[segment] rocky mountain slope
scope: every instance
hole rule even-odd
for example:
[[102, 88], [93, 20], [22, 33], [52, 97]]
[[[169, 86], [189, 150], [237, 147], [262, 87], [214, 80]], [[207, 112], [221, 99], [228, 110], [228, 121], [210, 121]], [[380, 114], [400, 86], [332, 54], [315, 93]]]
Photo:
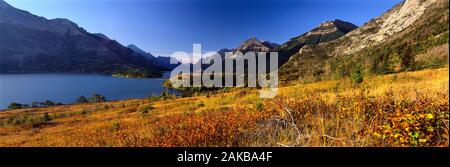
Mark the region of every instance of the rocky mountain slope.
[[279, 44], [273, 42], [267, 41], [261, 41], [256, 38], [257, 37], [253, 37], [249, 39], [248, 39], [241, 43], [238, 47], [231, 49], [225, 48], [218, 51], [216, 52], [220, 55], [224, 58], [225, 58], [225, 53], [228, 52], [239, 52], [237, 51], [244, 53], [244, 54], [248, 52], [268, 52], [272, 51], [280, 46]]
[[71, 21], [66, 19], [56, 19], [48, 20], [42, 17], [36, 16], [26, 11], [14, 8], [2, 0], [0, 0], [0, 72], [4, 73], [13, 72], [62, 72], [95, 73], [125, 75], [133, 77], [143, 77], [160, 76], [161, 67], [156, 67], [140, 55], [125, 47], [116, 41], [110, 39], [103, 35], [91, 34]]
[[291, 39], [287, 42], [282, 45], [275, 43], [267, 41], [261, 41], [254, 37], [247, 40], [240, 44], [237, 48], [231, 49], [222, 49], [217, 52], [226, 60], [225, 53], [228, 52], [235, 52], [239, 51], [243, 53], [250, 52], [279, 52], [279, 64], [281, 65], [285, 63], [289, 58], [300, 50], [303, 46], [312, 44], [316, 44], [331, 41], [339, 38], [343, 36], [357, 27], [357, 26], [351, 23], [340, 20], [335, 20], [333, 21], [328, 21], [321, 24], [316, 28], [312, 29], [312, 30], [297, 37]]
[[279, 59], [280, 65], [284, 64], [291, 56], [295, 54], [306, 45], [310, 45], [322, 43], [334, 40], [339, 38], [343, 36], [353, 30], [357, 28], [357, 26], [351, 23], [336, 19], [336, 20], [332, 21], [328, 21], [321, 24], [317, 27], [308, 32], [301, 35], [293, 38], [276, 49], [279, 53]]
[[[360, 27], [352, 31], [340, 38], [317, 44], [307, 44], [296, 52], [293, 52], [291, 58], [280, 69], [281, 79], [285, 81], [302, 80], [307, 82], [325, 79], [336, 78], [350, 76], [354, 73], [363, 73], [364, 75], [393, 73], [403, 71], [407, 71], [440, 66], [447, 64], [448, 58], [448, 48], [448, 30], [448, 0], [406, 0]], [[433, 54], [429, 52], [435, 50], [441, 50]], [[423, 58], [424, 53], [427, 58]]]
[[257, 38], [253, 37], [243, 42], [240, 46], [233, 50], [235, 51], [239, 51], [243, 53], [250, 52], [268, 52], [279, 46], [278, 44], [269, 42], [267, 41], [259, 41]]
[[[254, 53], [261, 52], [269, 52], [274, 50], [281, 45], [279, 45], [279, 44], [267, 41], [261, 41], [256, 38], [257, 37], [253, 37], [251, 38], [246, 40], [240, 44], [237, 48], [229, 49], [225, 48], [218, 51], [217, 52], [222, 58], [223, 60], [228, 59], [234, 59], [234, 57], [226, 57], [225, 53], [229, 52], [233, 52], [233, 53], [237, 52], [241, 52], [244, 54], [248, 52], [256, 52]], [[205, 62], [211, 61], [212, 57], [207, 57], [202, 60]], [[202, 64], [202, 68], [206, 68], [210, 66], [211, 65], [206, 64]], [[201, 62], [197, 62], [197, 64], [199, 63]]]

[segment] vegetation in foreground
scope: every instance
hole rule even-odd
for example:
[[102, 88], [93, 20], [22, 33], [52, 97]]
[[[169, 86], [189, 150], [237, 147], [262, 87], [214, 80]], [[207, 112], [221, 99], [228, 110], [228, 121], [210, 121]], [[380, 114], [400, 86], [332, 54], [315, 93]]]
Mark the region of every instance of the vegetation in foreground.
[[183, 98], [155, 98], [70, 105], [12, 110], [0, 112], [0, 146], [150, 146], [444, 146], [449, 147], [448, 123], [449, 119], [449, 77], [448, 66], [444, 68], [379, 76], [362, 76], [358, 72], [349, 78], [283, 87], [279, 89], [279, 97], [263, 100], [259, 98], [258, 90], [248, 88], [231, 90], [227, 93]]

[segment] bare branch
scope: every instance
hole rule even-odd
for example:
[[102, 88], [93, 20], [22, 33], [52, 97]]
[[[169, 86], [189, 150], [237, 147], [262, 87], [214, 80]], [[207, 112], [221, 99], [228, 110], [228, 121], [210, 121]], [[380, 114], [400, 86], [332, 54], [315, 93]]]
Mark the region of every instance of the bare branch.
[[301, 133], [298, 128], [296, 124], [295, 123], [294, 119], [290, 111], [287, 107], [283, 106], [284, 110], [287, 112], [291, 119], [291, 123], [294, 129], [296, 130], [298, 135], [296, 141], [297, 145], [300, 141], [301, 137]]
[[334, 137], [324, 134], [321, 136], [326, 137], [330, 139], [337, 140], [341, 141], [339, 140], [345, 140], [345, 138], [338, 138]]
[[277, 144], [283, 147], [291, 147], [291, 146], [280, 143], [277, 142]]

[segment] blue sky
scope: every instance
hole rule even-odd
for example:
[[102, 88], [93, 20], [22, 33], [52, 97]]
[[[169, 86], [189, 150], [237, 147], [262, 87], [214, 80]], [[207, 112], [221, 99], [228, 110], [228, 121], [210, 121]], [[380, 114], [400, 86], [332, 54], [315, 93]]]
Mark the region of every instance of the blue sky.
[[133, 44], [155, 55], [169, 55], [173, 52], [178, 51], [192, 52], [192, 43], [201, 43], [203, 51], [211, 51], [223, 48], [235, 48], [243, 41], [252, 37], [273, 42], [282, 43], [311, 29], [323, 22], [329, 20], [339, 19], [351, 22], [359, 26], [386, 11], [402, 0], [4, 0], [13, 6], [50, 19], [57, 18], [68, 18], [87, 30], [93, 33], [101, 32], [125, 45]]

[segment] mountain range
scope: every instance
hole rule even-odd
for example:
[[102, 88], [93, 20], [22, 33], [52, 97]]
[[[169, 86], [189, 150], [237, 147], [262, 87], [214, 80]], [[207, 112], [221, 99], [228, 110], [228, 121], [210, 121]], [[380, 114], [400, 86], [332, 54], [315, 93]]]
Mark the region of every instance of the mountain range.
[[268, 52], [272, 51], [281, 45], [278, 44], [273, 42], [265, 41], [261, 41], [256, 38], [257, 37], [253, 37], [251, 38], [246, 40], [241, 43], [238, 47], [231, 49], [225, 48], [220, 50], [216, 52], [223, 57], [221, 58], [225, 58], [225, 53], [228, 52], [233, 52], [231, 53], [239, 52], [244, 53], [244, 54], [248, 52]]
[[142, 56], [146, 59], [154, 64], [156, 65], [154, 66], [159, 66], [165, 68], [166, 70], [170, 70], [174, 68], [180, 64], [171, 64], [170, 61], [171, 57], [155, 56], [154, 55], [141, 49], [135, 45], [133, 44], [131, 44], [127, 46], [127, 47], [132, 50], [136, 53]]
[[0, 0], [0, 72], [4, 73], [17, 72], [63, 72], [113, 74], [134, 77], [154, 77], [161, 76], [161, 71], [167, 69], [149, 61], [141, 55], [102, 34], [93, 34], [88, 32], [69, 20], [65, 19], [54, 19], [50, 20], [36, 16], [26, 11], [14, 8], [2, 0]]
[[[337, 20], [331, 21], [327, 21], [319, 25], [315, 28], [299, 36], [292, 38], [287, 42], [281, 45], [272, 42], [266, 41], [261, 41], [254, 37], [246, 40], [240, 44], [237, 48], [229, 49], [225, 48], [217, 51], [224, 61], [224, 59], [232, 59], [235, 57], [226, 57], [225, 53], [230, 52], [234, 53], [236, 52], [240, 52], [244, 54], [248, 52], [278, 52], [279, 66], [283, 65], [290, 57], [296, 53], [303, 47], [309, 45], [313, 45], [317, 44], [324, 43], [337, 39], [345, 35], [351, 31], [357, 28], [357, 26], [351, 23], [336, 19]], [[211, 58], [204, 58], [204, 61], [210, 62]], [[211, 65], [202, 65], [202, 68], [206, 68]]]
[[[373, 74], [382, 74], [426, 68], [438, 66], [449, 59], [444, 53], [433, 56], [427, 53], [434, 48], [444, 46], [448, 41], [448, 0], [405, 0], [380, 16], [371, 20], [360, 27], [348, 22], [337, 19], [324, 22], [308, 32], [293, 38], [280, 45], [269, 41], [261, 41], [254, 37], [247, 40], [235, 48], [218, 50], [224, 60], [226, 52], [278, 52], [280, 79], [286, 82], [297, 80], [312, 81], [349, 76], [356, 71]], [[0, 0], [0, 73], [21, 72], [67, 72], [113, 74], [120, 76], [141, 77], [148, 77], [161, 76], [161, 72], [175, 68], [178, 64], [170, 64], [170, 58], [153, 55], [132, 44], [125, 46], [101, 33], [90, 33], [69, 20], [65, 19], [55, 19], [49, 20], [15, 8]]]

